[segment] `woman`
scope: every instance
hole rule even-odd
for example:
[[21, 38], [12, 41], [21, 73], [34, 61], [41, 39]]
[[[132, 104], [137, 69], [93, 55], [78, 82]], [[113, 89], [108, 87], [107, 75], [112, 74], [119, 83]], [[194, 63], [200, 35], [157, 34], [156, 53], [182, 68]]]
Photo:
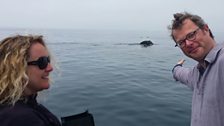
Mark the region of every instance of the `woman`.
[[59, 126], [61, 125], [58, 119], [50, 112], [43, 106], [36, 101], [37, 94], [38, 92], [49, 88], [49, 74], [54, 70], [50, 62], [50, 56], [47, 48], [42, 36], [26, 36], [16, 35], [18, 36], [9, 37], [5, 39], [0, 42], [0, 126]]

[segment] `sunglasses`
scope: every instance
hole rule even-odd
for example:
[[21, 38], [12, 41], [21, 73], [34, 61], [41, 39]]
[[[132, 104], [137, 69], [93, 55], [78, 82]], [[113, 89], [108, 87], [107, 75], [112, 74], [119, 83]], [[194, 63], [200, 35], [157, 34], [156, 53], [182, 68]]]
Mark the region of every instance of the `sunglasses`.
[[39, 69], [43, 70], [44, 69], [48, 66], [48, 63], [50, 63], [50, 57], [48, 56], [49, 57], [45, 56], [44, 56], [42, 57], [41, 57], [37, 60], [36, 61], [32, 61], [28, 62], [28, 65], [36, 65], [40, 68]]

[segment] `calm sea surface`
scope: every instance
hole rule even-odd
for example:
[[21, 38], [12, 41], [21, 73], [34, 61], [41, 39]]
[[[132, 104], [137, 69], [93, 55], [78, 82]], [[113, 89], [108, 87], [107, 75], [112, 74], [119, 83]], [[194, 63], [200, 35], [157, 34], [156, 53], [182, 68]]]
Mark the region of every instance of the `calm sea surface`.
[[[44, 35], [45, 39], [57, 62], [60, 68], [60, 75], [53, 73], [53, 78], [54, 82], [51, 86], [50, 90], [41, 94], [40, 101], [59, 117], [80, 113], [86, 110], [93, 114], [96, 126], [190, 126], [191, 100], [191, 92], [188, 88], [173, 80], [171, 72], [174, 65], [180, 58], [184, 57], [180, 50], [174, 47], [174, 42], [169, 38], [168, 31], [163, 32], [123, 31], [78, 30], [30, 30], [22, 29], [18, 30], [12, 29], [1, 29], [0, 40], [9, 35], [24, 34], [40, 34]], [[144, 40], [150, 40], [156, 45], [146, 48], [136, 44]], [[186, 65], [190, 66], [196, 63], [187, 58]]]

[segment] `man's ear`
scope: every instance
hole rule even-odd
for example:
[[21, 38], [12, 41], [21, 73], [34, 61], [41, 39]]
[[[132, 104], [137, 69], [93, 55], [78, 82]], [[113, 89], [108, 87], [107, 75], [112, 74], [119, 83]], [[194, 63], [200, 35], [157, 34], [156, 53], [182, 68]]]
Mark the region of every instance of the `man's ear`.
[[203, 27], [204, 30], [208, 32], [209, 32], [209, 27], [206, 23]]

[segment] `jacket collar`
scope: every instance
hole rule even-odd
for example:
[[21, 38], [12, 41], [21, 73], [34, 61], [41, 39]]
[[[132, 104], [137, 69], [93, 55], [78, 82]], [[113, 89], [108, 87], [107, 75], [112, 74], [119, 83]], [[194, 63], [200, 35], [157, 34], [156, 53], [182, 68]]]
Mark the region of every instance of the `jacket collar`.
[[224, 43], [219, 43], [214, 45], [216, 46], [209, 52], [205, 58], [203, 63], [199, 63], [197, 66], [198, 70], [199, 70], [200, 74], [203, 74], [206, 68], [209, 64], [213, 64], [216, 60], [220, 51], [224, 46]]
[[205, 62], [206, 61], [210, 64], [214, 63], [217, 57], [220, 50], [224, 47], [224, 43], [219, 43], [214, 45], [216, 46], [209, 52], [205, 58]]

